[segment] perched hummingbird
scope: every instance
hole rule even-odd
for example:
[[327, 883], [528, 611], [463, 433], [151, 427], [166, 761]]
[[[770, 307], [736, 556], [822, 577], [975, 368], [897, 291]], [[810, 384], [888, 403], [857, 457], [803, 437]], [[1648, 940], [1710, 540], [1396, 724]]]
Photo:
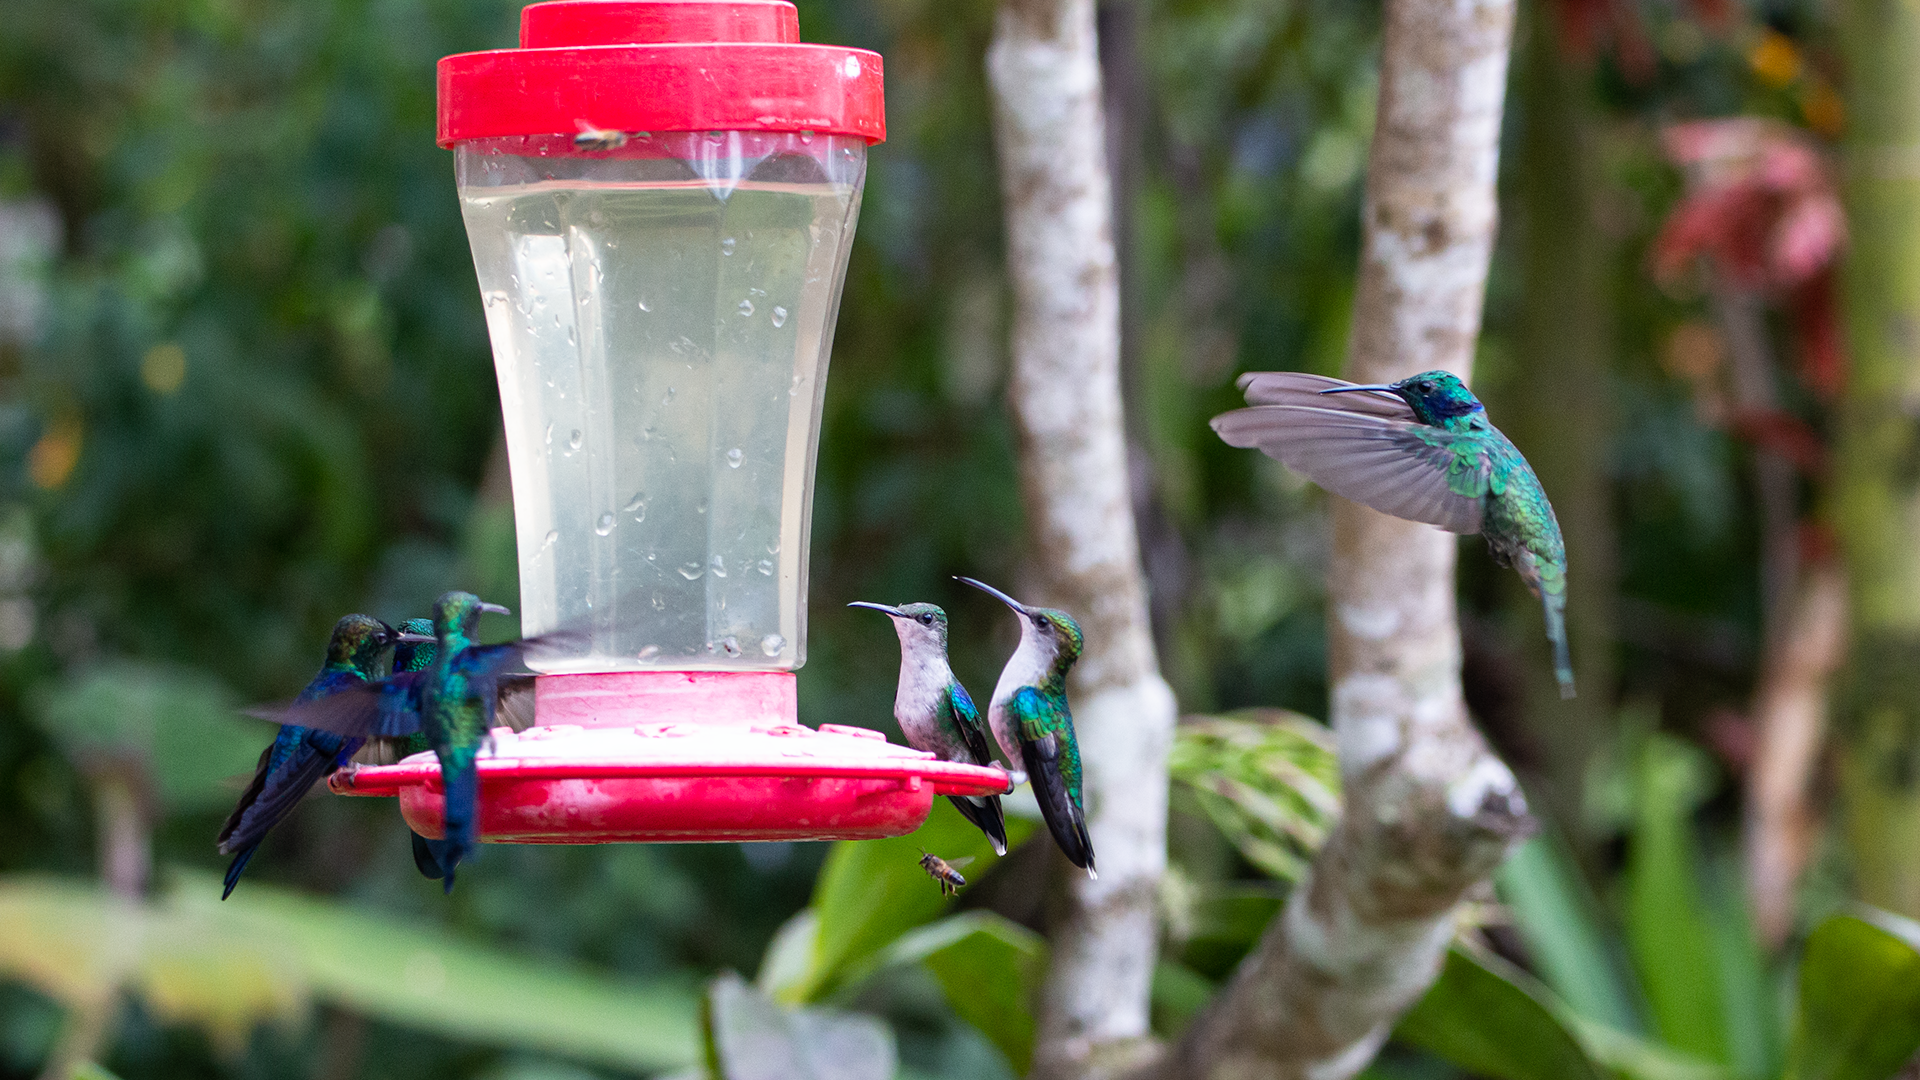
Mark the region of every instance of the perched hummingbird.
[[[879, 611], [889, 616], [900, 640], [901, 661], [894, 713], [909, 746], [934, 754], [939, 760], [987, 766], [993, 764], [992, 752], [977, 709], [964, 687], [952, 673], [947, 656], [947, 617], [940, 607], [920, 602], [894, 607], [868, 602], [855, 602], [849, 605]], [[955, 806], [989, 838], [997, 855], [1005, 855], [1007, 845], [1003, 814], [998, 796], [950, 796]]]
[[1496, 563], [1516, 569], [1527, 586], [1541, 600], [1562, 698], [1576, 693], [1565, 628], [1566, 548], [1555, 515], [1536, 475], [1515, 446], [1487, 420], [1483, 405], [1454, 374], [1436, 369], [1389, 384], [1357, 384], [1300, 372], [1250, 372], [1238, 381], [1251, 406], [1214, 417], [1212, 427], [1229, 445], [1258, 448], [1334, 493], [1384, 513], [1465, 534], [1483, 533]]
[[[266, 833], [290, 812], [313, 784], [348, 763], [365, 739], [290, 724], [281, 728], [272, 744], [263, 752], [251, 782], [217, 836], [220, 853], [234, 856], [226, 873], [222, 900], [229, 896]], [[382, 655], [400, 639], [401, 632], [370, 616], [354, 614], [339, 619], [332, 633], [324, 665], [296, 699], [296, 704], [313, 702], [368, 683], [379, 675], [377, 668]]]
[[476, 845], [477, 757], [493, 726], [501, 682], [526, 653], [577, 636], [565, 631], [497, 645], [479, 645], [473, 640], [481, 612], [510, 613], [507, 608], [482, 601], [471, 593], [456, 591], [445, 593], [434, 604], [435, 656], [423, 670], [402, 673], [354, 691], [286, 710], [284, 722], [319, 727], [351, 736], [397, 738], [418, 731], [424, 733], [442, 768], [446, 849], [436, 863], [444, 869], [446, 890], [451, 892], [456, 866], [473, 854]]
[[1022, 763], [1050, 832], [1071, 862], [1097, 877], [1082, 801], [1082, 769], [1066, 693], [1066, 676], [1083, 651], [1083, 632], [1070, 614], [1054, 609], [1029, 607], [977, 580], [960, 576], [959, 580], [994, 596], [1021, 617], [1021, 642], [999, 677], [990, 705], [989, 719], [992, 732], [1011, 762]]

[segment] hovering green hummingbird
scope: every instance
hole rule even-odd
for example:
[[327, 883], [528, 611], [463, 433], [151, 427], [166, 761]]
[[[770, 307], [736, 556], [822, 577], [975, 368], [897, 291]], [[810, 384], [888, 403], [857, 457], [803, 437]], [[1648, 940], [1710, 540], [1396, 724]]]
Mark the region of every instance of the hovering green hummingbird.
[[1251, 406], [1214, 417], [1212, 427], [1229, 445], [1258, 448], [1334, 493], [1384, 513], [1465, 534], [1483, 533], [1496, 564], [1515, 568], [1531, 592], [1541, 600], [1562, 698], [1576, 694], [1565, 628], [1566, 552], [1560, 528], [1539, 480], [1516, 446], [1487, 420], [1483, 405], [1454, 374], [1436, 369], [1389, 384], [1359, 384], [1298, 372], [1250, 372], [1237, 382]]
[[[890, 617], [901, 644], [901, 661], [894, 713], [909, 746], [935, 755], [939, 760], [986, 766], [993, 764], [992, 751], [977, 710], [967, 691], [952, 673], [947, 656], [948, 619], [942, 609], [930, 603], [915, 603], [894, 607], [865, 601], [848, 605], [880, 611]], [[1007, 847], [1003, 813], [998, 796], [950, 796], [955, 806], [988, 837], [997, 855], [1005, 855]]]
[[[286, 816], [315, 783], [348, 763], [365, 739], [288, 724], [262, 753], [253, 778], [218, 835], [219, 852], [234, 855], [224, 879], [223, 901], [233, 892], [242, 873], [267, 832]], [[405, 633], [369, 616], [354, 614], [340, 618], [332, 632], [324, 665], [296, 699], [296, 703], [313, 702], [368, 683], [379, 676], [378, 666], [382, 656]]]
[[477, 844], [477, 757], [495, 723], [496, 705], [508, 668], [520, 662], [525, 654], [579, 636], [566, 631], [495, 645], [476, 645], [474, 637], [482, 612], [510, 614], [509, 610], [462, 591], [444, 593], [434, 604], [435, 656], [422, 670], [405, 672], [355, 690], [286, 710], [283, 722], [319, 727], [351, 736], [397, 738], [421, 731], [440, 761], [444, 792], [445, 850], [435, 863], [444, 869], [445, 890], [451, 892], [456, 866], [472, 855]]
[[[393, 657], [392, 671], [395, 675], [423, 671], [430, 667], [437, 653], [437, 640], [433, 635], [434, 627], [431, 619], [417, 618], [403, 621], [398, 628], [403, 633], [421, 635], [425, 641], [396, 645]], [[443, 880], [446, 876], [445, 860], [450, 846], [446, 839], [433, 840], [409, 829], [413, 857], [416, 867], [423, 876], [433, 880]], [[404, 757], [431, 750], [431, 744], [423, 732], [416, 732], [400, 742], [395, 756]]]
[[[395, 675], [423, 671], [431, 667], [438, 651], [433, 621], [427, 617], [403, 621], [398, 628], [403, 637], [394, 649], [392, 671]], [[496, 719], [517, 732], [533, 724], [532, 676], [519, 674], [502, 675], [495, 711]], [[431, 839], [410, 831], [413, 856], [417, 869], [428, 879], [441, 880], [446, 876], [445, 861], [451, 844], [445, 839]], [[416, 732], [397, 742], [389, 756], [399, 758], [429, 751], [433, 748], [424, 732]]]
[[989, 708], [990, 729], [1011, 763], [1024, 766], [1025, 774], [1013, 778], [1030, 782], [1048, 829], [1069, 860], [1097, 879], [1082, 799], [1082, 767], [1066, 694], [1066, 676], [1083, 651], [1084, 637], [1074, 617], [1057, 609], [1027, 607], [1004, 593], [972, 578], [958, 579], [997, 598], [1021, 617], [1021, 641], [998, 680]]

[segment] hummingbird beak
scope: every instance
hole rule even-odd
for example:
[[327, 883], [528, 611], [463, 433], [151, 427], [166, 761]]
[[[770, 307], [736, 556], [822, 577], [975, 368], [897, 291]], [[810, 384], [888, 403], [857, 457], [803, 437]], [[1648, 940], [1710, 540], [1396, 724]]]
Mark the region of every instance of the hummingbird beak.
[[1370, 391], [1388, 393], [1398, 396], [1397, 386], [1390, 384], [1356, 384], [1346, 386], [1332, 387], [1319, 391], [1321, 395], [1363, 391]]
[[985, 592], [999, 600], [1017, 612], [1023, 615], [1030, 615], [1029, 609], [1024, 605], [1003, 592], [978, 580], [957, 575], [955, 579]]
[[479, 606], [479, 610], [484, 613], [489, 613], [512, 616], [512, 610], [504, 606], [488, 602], [482, 602]]
[[848, 603], [848, 607], [859, 607], [879, 611], [893, 617], [906, 617], [898, 608], [876, 603], [860, 601]]
[[414, 644], [434, 642], [437, 640], [434, 636], [407, 632], [400, 632], [393, 635], [394, 643], [409, 643]]

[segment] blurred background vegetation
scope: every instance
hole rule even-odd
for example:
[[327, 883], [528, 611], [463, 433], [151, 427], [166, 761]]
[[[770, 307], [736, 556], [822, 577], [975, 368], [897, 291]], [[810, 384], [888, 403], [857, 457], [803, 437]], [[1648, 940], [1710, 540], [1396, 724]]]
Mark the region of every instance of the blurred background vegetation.
[[[232, 905], [211, 905], [215, 829], [270, 728], [226, 711], [303, 685], [340, 613], [407, 618], [451, 586], [516, 600], [496, 392], [448, 155], [433, 145], [434, 60], [515, 40], [513, 0], [9, 0], [0, 54], [0, 913], [0, 1077], [32, 1076], [71, 1050], [125, 1077], [232, 1076], [570, 1078], [687, 1068], [700, 1053], [700, 987], [725, 970], [757, 981], [712, 984], [708, 1051], [725, 1058], [726, 1016], [888, 1049], [906, 1076], [993, 1077], [1023, 1066], [1020, 995], [1043, 958], [1045, 860], [1029, 849], [982, 873], [945, 920], [906, 840], [854, 849], [802, 844], [488, 849], [449, 900], [416, 875], [390, 803], [313, 798], [265, 845]], [[1838, 233], [1788, 267], [1741, 263], [1795, 199], [1832, 200], [1823, 160], [1846, 126], [1832, 13], [1814, 0], [1561, 0], [1524, 6], [1503, 141], [1503, 215], [1475, 387], [1541, 471], [1569, 533], [1582, 697], [1564, 707], [1545, 686], [1536, 607], [1477, 550], [1461, 561], [1468, 700], [1548, 814], [1547, 834], [1508, 870], [1485, 938], [1599, 1028], [1645, 1037], [1607, 1066], [1648, 1076], [1771, 1075], [1786, 1049], [1779, 978], [1792, 941], [1847, 894], [1849, 862], [1814, 824], [1811, 872], [1767, 945], [1710, 928], [1745, 923], [1738, 841], [1757, 687], [1794, 577], [1834, 545], [1801, 511], [1818, 504], [1836, 359], [1830, 274]], [[1345, 346], [1375, 86], [1377, 7], [1330, 0], [1107, 0], [1100, 19], [1120, 220], [1134, 490], [1163, 666], [1189, 714], [1258, 707], [1324, 715], [1324, 495], [1258, 455], [1228, 450], [1206, 428], [1244, 369], [1337, 371]], [[802, 36], [885, 54], [890, 139], [875, 150], [833, 355], [814, 515], [811, 661], [799, 678], [803, 718], [888, 728], [897, 651], [883, 621], [843, 609], [846, 600], [933, 600], [954, 612], [958, 672], [984, 694], [1010, 641], [991, 603], [949, 581], [956, 571], [1017, 582], [1021, 519], [1003, 391], [1007, 300], [982, 63], [994, 6], [987, 0], [802, 0]], [[1157, 1023], [1175, 1031], [1245, 951], [1320, 836], [1338, 793], [1324, 733], [1311, 720], [1263, 713], [1187, 726], [1179, 752]], [[1713, 202], [1729, 178], [1665, 131], [1678, 120], [1763, 117], [1744, 137], [1805, 152], [1813, 177], [1740, 211]], [[1475, 1060], [1411, 1026], [1380, 1074], [1443, 1077]], [[1007, 1000], [970, 1003], [942, 987], [997, 982], [983, 971], [1013, 972]], [[1771, 397], [1741, 396], [1756, 347]]]

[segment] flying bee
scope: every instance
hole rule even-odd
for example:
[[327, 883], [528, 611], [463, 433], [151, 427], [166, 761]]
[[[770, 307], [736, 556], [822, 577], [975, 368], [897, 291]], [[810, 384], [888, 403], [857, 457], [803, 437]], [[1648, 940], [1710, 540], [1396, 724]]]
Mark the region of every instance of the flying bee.
[[597, 129], [583, 121], [579, 121], [579, 134], [574, 136], [573, 143], [576, 149], [583, 152], [608, 152], [619, 149], [627, 143], [628, 135], [624, 131], [612, 129]]
[[974, 862], [973, 857], [964, 857], [948, 861], [923, 850], [923, 856], [919, 863], [930, 877], [938, 884], [945, 895], [951, 896], [967, 884], [966, 880], [958, 870]]

